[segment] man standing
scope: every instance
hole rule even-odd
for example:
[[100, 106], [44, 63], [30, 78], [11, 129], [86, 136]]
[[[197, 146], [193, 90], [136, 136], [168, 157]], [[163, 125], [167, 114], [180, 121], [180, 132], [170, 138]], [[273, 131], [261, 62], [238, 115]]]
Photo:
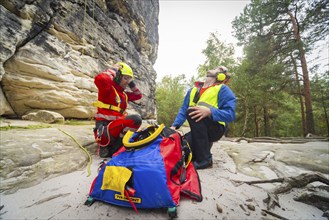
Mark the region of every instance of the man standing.
[[[94, 82], [98, 89], [98, 101], [92, 104], [98, 108], [97, 114], [95, 116], [96, 122], [96, 126], [94, 129], [94, 133], [95, 139], [99, 146], [99, 155], [102, 157], [111, 157], [122, 145], [122, 138], [128, 129], [129, 130], [136, 131], [140, 126], [142, 122], [140, 115], [127, 115], [126, 110], [129, 101], [134, 101], [142, 98], [142, 94], [133, 81], [133, 71], [125, 62], [119, 62], [112, 67], [100, 73], [95, 77]], [[131, 90], [130, 92], [124, 91], [128, 86]]]
[[223, 135], [225, 131], [225, 124], [231, 122], [235, 119], [235, 115], [236, 99], [234, 94], [229, 87], [225, 84], [225, 80], [227, 80], [228, 71], [226, 67], [221, 66], [209, 71], [208, 70], [205, 82], [196, 82], [194, 87], [187, 92], [183, 104], [178, 113], [171, 127], [173, 129], [178, 129], [187, 119], [190, 126], [191, 131], [185, 135], [185, 137], [191, 147], [193, 155], [193, 163], [196, 169], [204, 169], [212, 166], [212, 157], [211, 150], [212, 144], [220, 139]]

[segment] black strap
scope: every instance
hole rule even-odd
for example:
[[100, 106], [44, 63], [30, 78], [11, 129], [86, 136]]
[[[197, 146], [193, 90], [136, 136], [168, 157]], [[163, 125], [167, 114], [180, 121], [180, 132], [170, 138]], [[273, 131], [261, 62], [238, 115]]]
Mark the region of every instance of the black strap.
[[104, 127], [106, 126], [103, 125], [99, 127], [97, 132], [98, 138], [101, 138], [104, 132]]
[[[183, 157], [178, 161], [177, 162], [173, 168], [170, 173], [170, 178], [173, 183], [177, 185], [179, 185], [183, 182], [185, 181], [186, 177], [186, 172], [184, 162], [184, 157]], [[183, 175], [185, 172], [185, 179], [183, 180], [181, 179], [184, 177], [180, 176], [180, 183], [175, 182], [173, 179], [173, 177], [177, 174], [181, 167], [182, 169], [183, 167]]]
[[200, 97], [200, 92], [201, 88], [199, 87], [198, 89], [197, 87], [197, 91], [194, 97], [193, 102], [196, 103], [199, 101]]
[[[179, 135], [180, 137], [181, 148], [182, 152], [182, 156], [180, 160], [178, 161], [177, 162], [173, 168], [170, 173], [170, 178], [173, 183], [177, 185], [179, 185], [186, 181], [186, 163], [189, 157], [189, 155], [191, 152], [190, 148], [188, 147], [188, 143], [186, 139], [183, 136]], [[177, 175], [177, 174], [180, 169], [182, 169], [182, 171], [180, 177], [180, 183], [175, 182], [173, 179], [174, 176]]]
[[[153, 132], [160, 126], [156, 125], [152, 125], [154, 126], [150, 126], [140, 131], [135, 132], [132, 137], [134, 142], [140, 141], [147, 138], [148, 137], [153, 134]], [[142, 144], [138, 146], [127, 148], [126, 146], [127, 151], [131, 151], [136, 149], [140, 149], [146, 146], [150, 145], [150, 143], [151, 143], [157, 139], [157, 137], [155, 137], [152, 141]]]

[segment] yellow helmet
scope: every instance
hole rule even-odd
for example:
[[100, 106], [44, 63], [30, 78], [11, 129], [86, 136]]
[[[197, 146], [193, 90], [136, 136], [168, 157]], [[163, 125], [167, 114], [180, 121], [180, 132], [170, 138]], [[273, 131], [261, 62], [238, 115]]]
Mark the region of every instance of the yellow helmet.
[[132, 77], [133, 79], [133, 72], [130, 66], [123, 62], [119, 62], [117, 63], [119, 66], [119, 70], [120, 70], [122, 75], [127, 75]]

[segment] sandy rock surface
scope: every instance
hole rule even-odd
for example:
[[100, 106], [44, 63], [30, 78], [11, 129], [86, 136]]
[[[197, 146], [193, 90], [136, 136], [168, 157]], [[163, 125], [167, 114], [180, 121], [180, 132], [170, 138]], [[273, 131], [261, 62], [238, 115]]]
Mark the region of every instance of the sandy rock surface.
[[[0, 219], [169, 219], [165, 209], [141, 210], [136, 214], [133, 209], [120, 207], [96, 201], [91, 207], [84, 206], [92, 181], [97, 175], [97, 169], [101, 160], [95, 153], [97, 147], [93, 144], [92, 130], [93, 124], [79, 126], [58, 125], [47, 128], [37, 129], [19, 129], [1, 130], [1, 188]], [[272, 183], [252, 185], [236, 185], [233, 180], [243, 181], [295, 176], [301, 173], [319, 171], [328, 177], [329, 170], [329, 142], [311, 142], [303, 144], [280, 144], [235, 142], [231, 139], [224, 138], [213, 146], [212, 150], [214, 162], [213, 168], [198, 171], [202, 187], [203, 201], [199, 203], [182, 197], [178, 210], [178, 219], [278, 219], [273, 216], [264, 212], [266, 205], [263, 201], [267, 196], [268, 191], [279, 185], [278, 183]], [[328, 219], [323, 216], [323, 211], [315, 207], [294, 200], [304, 189], [294, 189], [287, 193], [279, 195], [280, 207], [275, 207], [271, 212], [288, 219]], [[79, 141], [82, 145], [86, 146], [92, 157], [91, 174], [88, 174], [88, 157], [71, 138], [58, 129], [66, 130]], [[14, 162], [11, 169], [24, 168], [27, 173], [19, 175], [5, 176], [3, 170], [8, 170], [10, 166], [7, 162], [10, 156]], [[29, 159], [25, 160], [20, 155], [23, 151], [12, 152], [8, 149], [22, 148]], [[8, 180], [15, 182], [15, 177], [18, 184], [10, 190], [5, 190], [4, 185], [8, 187]], [[18, 121], [11, 125], [27, 126], [26, 122]], [[18, 144], [9, 144], [11, 140], [16, 137]], [[43, 171], [42, 166], [48, 163], [47, 169]], [[27, 177], [33, 177], [33, 181], [29, 182]], [[317, 182], [310, 185], [322, 185]], [[5, 126], [5, 122], [2, 121], [1, 126]], [[2, 153], [5, 148], [7, 154]], [[254, 163], [260, 159], [263, 161]]]

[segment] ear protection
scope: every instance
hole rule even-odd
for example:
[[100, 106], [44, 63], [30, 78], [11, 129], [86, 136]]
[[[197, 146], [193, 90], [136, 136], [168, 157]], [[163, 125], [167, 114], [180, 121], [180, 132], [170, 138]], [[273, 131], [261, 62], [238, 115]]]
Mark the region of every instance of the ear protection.
[[116, 75], [114, 79], [114, 81], [118, 84], [120, 84], [122, 77], [122, 75], [121, 70], [118, 70]]
[[118, 63], [120, 66], [116, 73], [116, 78], [115, 76], [114, 81], [118, 84], [120, 84], [122, 77], [122, 71], [121, 73], [122, 65], [119, 63]]
[[226, 74], [223, 73], [219, 73], [217, 76], [217, 80], [220, 82], [224, 81], [226, 78]]

